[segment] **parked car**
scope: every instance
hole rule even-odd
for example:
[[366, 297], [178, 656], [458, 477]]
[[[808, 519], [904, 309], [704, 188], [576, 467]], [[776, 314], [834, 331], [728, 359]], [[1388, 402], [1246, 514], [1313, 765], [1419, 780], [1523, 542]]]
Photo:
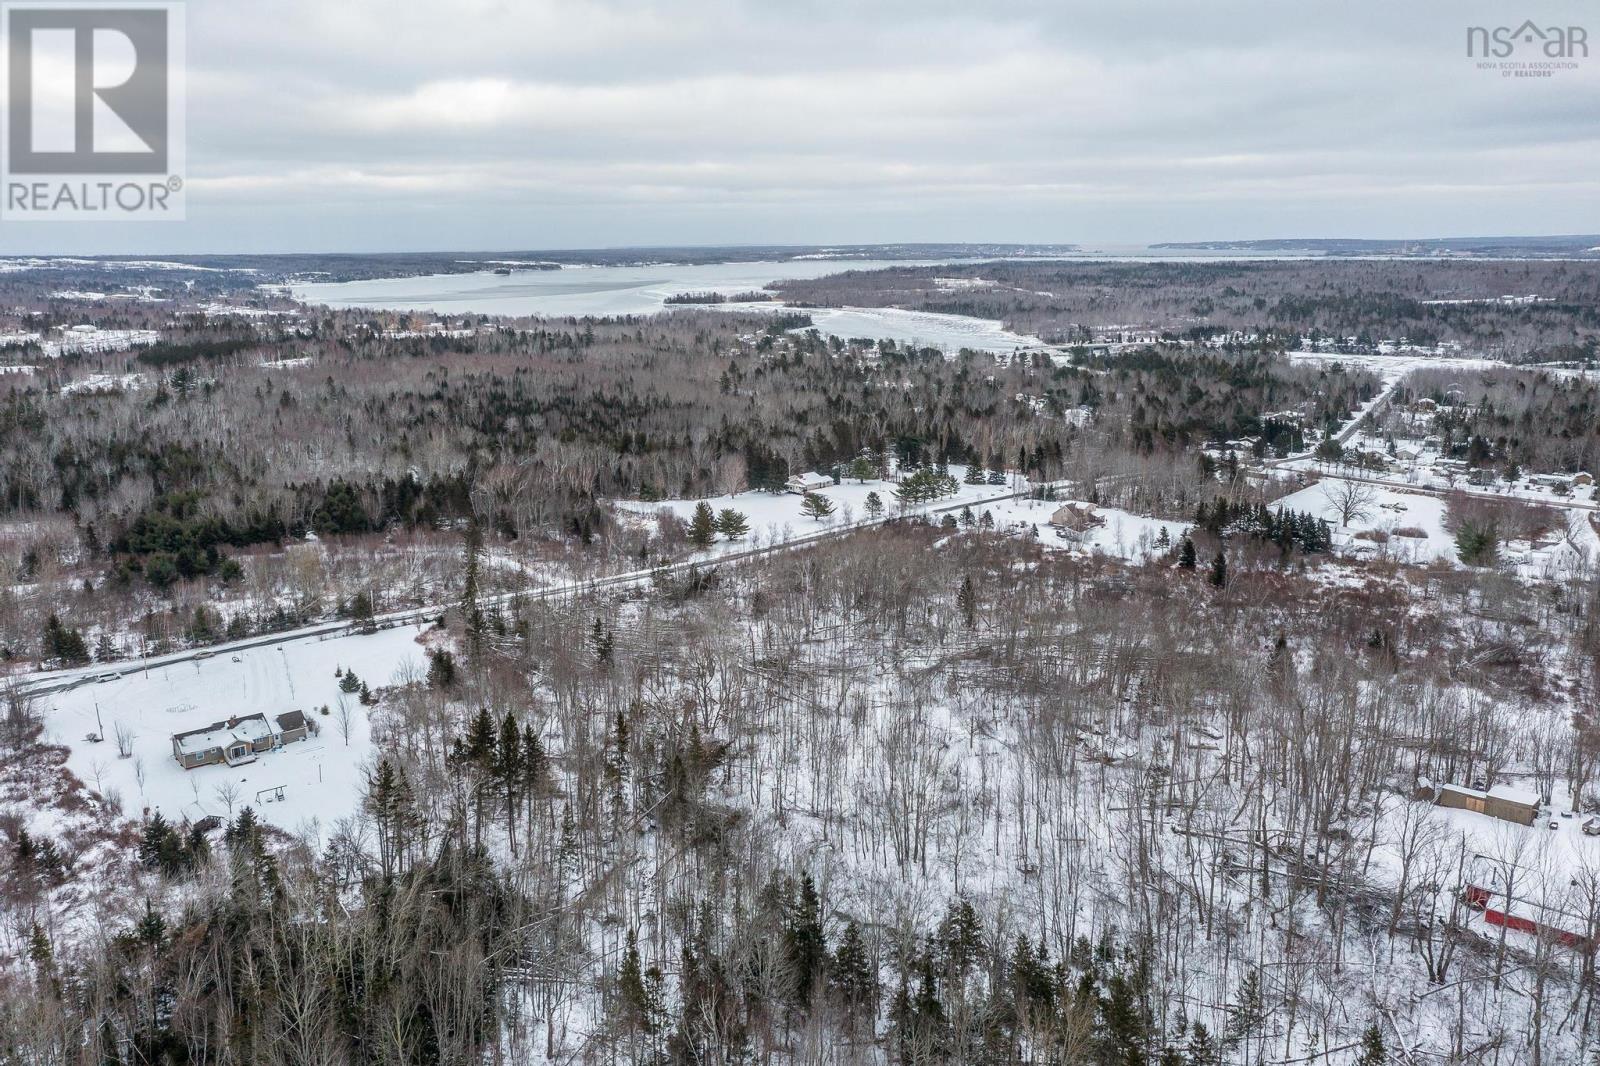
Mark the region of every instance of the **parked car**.
[[1596, 836], [1600, 836], [1600, 817], [1590, 817], [1583, 822], [1582, 826], [1582, 830], [1585, 835]]

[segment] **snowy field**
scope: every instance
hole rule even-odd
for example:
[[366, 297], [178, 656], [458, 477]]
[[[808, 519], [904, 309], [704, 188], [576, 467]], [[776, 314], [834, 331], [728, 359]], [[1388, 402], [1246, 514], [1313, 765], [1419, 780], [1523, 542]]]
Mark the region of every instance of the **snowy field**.
[[[1330, 497], [1344, 479], [1330, 477], [1276, 501], [1275, 507], [1314, 514], [1333, 525], [1335, 549], [1343, 554], [1417, 564], [1458, 562], [1458, 552], [1453, 535], [1444, 526], [1447, 501], [1440, 497], [1371, 485], [1372, 501], [1348, 527], [1340, 523], [1340, 509]], [[1600, 559], [1600, 540], [1583, 509], [1572, 509], [1558, 512], [1567, 518], [1566, 530], [1557, 529], [1536, 541], [1513, 540], [1503, 546], [1500, 557], [1525, 578], [1552, 579]]]
[[[404, 668], [425, 669], [426, 655], [417, 640], [421, 627], [409, 626], [319, 641], [314, 637], [272, 646], [220, 653], [211, 658], [155, 667], [41, 699], [47, 741], [70, 747], [67, 767], [93, 791], [119, 797], [128, 816], [159, 812], [172, 821], [230, 814], [249, 804], [265, 821], [292, 832], [317, 824], [324, 826], [353, 812], [371, 748], [367, 711], [354, 696], [341, 693], [335, 669], [352, 670], [373, 689], [386, 685]], [[222, 764], [185, 770], [174, 760], [170, 736], [234, 716], [262, 713], [269, 718], [298, 708], [318, 727], [319, 733], [234, 769]], [[131, 735], [131, 755], [119, 758], [118, 728]], [[349, 738], [341, 728], [341, 699], [348, 710]], [[86, 739], [95, 732], [104, 734], [98, 743]]]
[[1157, 542], [1164, 528], [1172, 545], [1180, 542], [1188, 523], [1143, 517], [1115, 508], [1095, 507], [1094, 512], [1104, 523], [1092, 529], [1083, 541], [1073, 542], [1058, 538], [1048, 520], [1066, 501], [1039, 501], [1030, 499], [1004, 501], [991, 508], [997, 531], [1036, 535], [1044, 548], [1109, 556], [1140, 563], [1164, 551]]
[[[1044, 548], [1111, 556], [1138, 563], [1162, 551], [1157, 542], [1163, 528], [1174, 545], [1182, 538], [1188, 523], [1147, 518], [1114, 508], [1096, 507], [1094, 513], [1104, 520], [1081, 541], [1058, 539], [1049, 519], [1067, 500], [996, 499], [1029, 489], [1027, 481], [1014, 477], [1004, 486], [962, 484], [958, 494], [912, 509], [908, 513], [958, 514], [969, 505], [976, 519], [988, 512], [994, 532], [1016, 536], [1036, 537]], [[786, 542], [820, 532], [865, 524], [865, 496], [876, 491], [889, 515], [900, 513], [893, 494], [895, 483], [875, 480], [861, 484], [847, 478], [843, 484], [819, 492], [837, 505], [836, 514], [821, 521], [802, 515], [800, 495], [750, 492], [706, 499], [716, 512], [728, 507], [746, 513], [751, 527], [750, 535], [737, 543], [720, 539], [705, 555], [709, 557]], [[700, 500], [672, 500], [655, 503], [622, 500], [616, 505], [625, 512], [644, 517], [665, 509], [687, 522]], [[966, 468], [952, 465], [949, 472], [960, 480]]]
[[1386, 384], [1392, 385], [1414, 371], [1428, 369], [1451, 369], [1476, 371], [1506, 367], [1506, 363], [1486, 358], [1435, 355], [1410, 352], [1387, 354], [1342, 354], [1329, 352], [1296, 351], [1286, 353], [1288, 359], [1295, 362], [1337, 364], [1370, 371], [1380, 376]]
[[890, 308], [846, 308], [809, 310], [815, 326], [822, 334], [851, 338], [885, 339], [948, 350], [967, 348], [977, 351], [1008, 352], [1020, 347], [1037, 347], [1043, 343], [1038, 337], [1017, 334], [1005, 329], [1000, 321], [964, 316]]
[[[753, 491], [704, 499], [717, 512], [729, 507], [745, 514], [751, 530], [745, 538], [731, 543], [720, 537], [704, 555], [708, 557], [784, 543], [819, 533], [870, 523], [865, 506], [869, 494], [876, 493], [884, 508], [885, 517], [901, 513], [895, 496], [896, 482], [873, 479], [862, 483], [847, 477], [839, 484], [817, 492], [835, 505], [834, 515], [818, 520], [801, 513], [802, 495]], [[1028, 490], [1029, 484], [1025, 478], [1010, 476], [1005, 485], [960, 485], [957, 493], [921, 506], [909, 508], [906, 513], [957, 509], [966, 504], [976, 505], [986, 500]], [[664, 510], [688, 522], [700, 500], [671, 499], [657, 502], [617, 501], [616, 506], [627, 515], [650, 516]], [[947, 469], [960, 482], [967, 468], [953, 464]]]

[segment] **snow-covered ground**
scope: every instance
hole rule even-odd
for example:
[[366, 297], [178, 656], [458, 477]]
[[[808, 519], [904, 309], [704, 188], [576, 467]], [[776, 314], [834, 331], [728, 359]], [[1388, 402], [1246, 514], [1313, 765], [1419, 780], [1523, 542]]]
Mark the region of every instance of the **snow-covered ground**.
[[[1450, 851], [1462, 846], [1468, 858], [1459, 879], [1492, 891], [1503, 891], [1506, 873], [1512, 873], [1513, 915], [1538, 919], [1542, 911], [1555, 928], [1584, 933], [1587, 904], [1578, 888], [1600, 874], [1600, 836], [1585, 835], [1582, 827], [1588, 815], [1562, 815], [1570, 810], [1570, 794], [1557, 783], [1550, 808], [1542, 808], [1532, 825], [1524, 825], [1463, 809], [1437, 806], [1425, 800], [1409, 799], [1390, 800], [1374, 832], [1373, 866], [1380, 880], [1398, 883], [1403, 848], [1425, 841]], [[1468, 911], [1467, 924], [1489, 939], [1499, 937], [1499, 927], [1486, 921], [1483, 911]], [[1449, 909], [1448, 895], [1459, 888], [1454, 874], [1440, 882], [1439, 908]], [[1535, 938], [1524, 932], [1509, 934], [1524, 949], [1532, 948]], [[1532, 781], [1511, 783], [1514, 788], [1536, 795]], [[1493, 905], [1500, 909], [1504, 901], [1495, 897]]]
[[[230, 813], [226, 789], [236, 788], [231, 811], [251, 805], [265, 822], [293, 831], [315, 822], [323, 826], [354, 811], [371, 747], [367, 708], [340, 690], [335, 669], [352, 670], [373, 689], [387, 684], [404, 668], [425, 669], [426, 655], [417, 642], [420, 626], [404, 626], [369, 634], [326, 640], [311, 638], [132, 672], [111, 681], [89, 683], [41, 699], [47, 741], [71, 748], [67, 766], [91, 789], [103, 795], [117, 794], [128, 817], [159, 811], [171, 821]], [[299, 709], [319, 728], [316, 736], [261, 755], [256, 762], [235, 768], [220, 764], [185, 771], [173, 758], [171, 735], [235, 716], [262, 713], [269, 717]], [[118, 757], [118, 729], [132, 736], [130, 757]], [[349, 716], [349, 737], [341, 728], [341, 698]], [[103, 734], [99, 742], [87, 740], [89, 734]], [[271, 790], [284, 789], [281, 801]]]
[[[1171, 543], [1178, 543], [1187, 527], [1187, 523], [1143, 517], [1116, 508], [1094, 508], [1103, 523], [1090, 531], [1082, 541], [1070, 541], [1057, 537], [1049, 519], [1067, 500], [1044, 501], [1028, 498], [996, 499], [1027, 490], [1027, 481], [1013, 477], [1003, 486], [961, 484], [959, 493], [913, 509], [907, 513], [958, 514], [968, 506], [977, 520], [987, 511], [995, 533], [1035, 537], [1048, 549], [1099, 554], [1139, 562], [1163, 550], [1157, 542], [1164, 528]], [[801, 495], [752, 492], [706, 499], [716, 512], [728, 507], [746, 513], [751, 527], [751, 535], [736, 543], [720, 539], [705, 555], [712, 556], [787, 542], [820, 532], [865, 523], [865, 496], [876, 491], [889, 515], [900, 513], [893, 494], [895, 483], [875, 480], [861, 484], [847, 478], [843, 484], [819, 492], [839, 506], [835, 514], [821, 522], [801, 514]], [[672, 500], [655, 503], [623, 501], [617, 506], [625, 512], [643, 516], [665, 509], [688, 522], [699, 500]], [[950, 466], [952, 476], [964, 478], [964, 467]]]
[[1340, 364], [1377, 373], [1388, 385], [1397, 382], [1413, 371], [1424, 369], [1480, 370], [1506, 367], [1505, 363], [1488, 358], [1447, 356], [1409, 352], [1398, 352], [1391, 354], [1342, 354], [1330, 352], [1294, 351], [1285, 354], [1293, 362]]
[[1000, 321], [964, 316], [890, 308], [863, 308], [845, 307], [808, 310], [815, 327], [823, 334], [851, 338], [886, 339], [952, 351], [967, 348], [977, 351], [1009, 352], [1021, 347], [1038, 347], [1043, 342], [1035, 336], [1017, 334], [1005, 329]]
[[[709, 503], [715, 512], [730, 508], [745, 514], [751, 531], [744, 539], [731, 542], [719, 537], [715, 545], [704, 553], [708, 557], [784, 543], [819, 533], [870, 523], [866, 508], [867, 496], [876, 492], [887, 517], [902, 513], [895, 497], [896, 482], [876, 479], [860, 482], [846, 476], [839, 485], [824, 488], [817, 493], [835, 504], [833, 515], [819, 520], [801, 514], [802, 495], [750, 491], [698, 500], [676, 499], [657, 502], [618, 501], [616, 507], [626, 514], [649, 517], [665, 509], [687, 523], [700, 502]], [[906, 514], [954, 508], [1028, 490], [1030, 484], [1023, 478], [1011, 475], [1003, 485], [960, 485], [957, 494], [908, 509]], [[960, 482], [965, 477], [966, 467], [952, 464], [948, 472]]]
[[1504, 370], [1538, 371], [1560, 377], [1593, 378], [1600, 376], [1600, 372], [1578, 368], [1512, 364], [1492, 358], [1457, 355], [1435, 354], [1417, 350], [1397, 349], [1385, 352], [1353, 354], [1312, 351], [1296, 351], [1285, 353], [1291, 361], [1306, 362], [1338, 363], [1376, 373], [1388, 383], [1397, 382], [1413, 371], [1429, 369], [1451, 369], [1463, 371]]
[[1070, 541], [1058, 537], [1050, 523], [1051, 517], [1065, 502], [1026, 499], [1002, 501], [988, 508], [993, 515], [996, 530], [1037, 537], [1041, 545], [1049, 549], [1081, 552], [1115, 557], [1132, 562], [1141, 562], [1165, 550], [1157, 542], [1164, 529], [1171, 544], [1178, 543], [1188, 527], [1187, 523], [1139, 516], [1117, 508], [1095, 507], [1093, 512], [1103, 520], [1102, 524], [1090, 530], [1082, 541]]
[[144, 375], [137, 373], [118, 375], [99, 373], [93, 373], [82, 379], [63, 385], [60, 391], [62, 395], [89, 394], [104, 392], [131, 391], [143, 388], [148, 383]]
[[153, 346], [160, 341], [160, 331], [139, 329], [117, 330], [103, 330], [90, 327], [76, 327], [60, 331], [53, 339], [42, 340], [41, 347], [43, 354], [50, 359], [72, 354], [116, 353], [136, 348]]
[[[1332, 499], [1345, 479], [1330, 477], [1275, 501], [1278, 508], [1311, 513], [1333, 525], [1335, 549], [1343, 554], [1418, 564], [1458, 561], [1458, 552], [1453, 535], [1445, 528], [1446, 498], [1369, 484], [1372, 499], [1347, 527], [1341, 523], [1340, 509]], [[1500, 557], [1524, 578], [1552, 578], [1600, 560], [1600, 537], [1587, 519], [1588, 511], [1574, 509], [1557, 512], [1565, 519], [1565, 529], [1556, 529], [1534, 542], [1512, 540], [1503, 547]]]

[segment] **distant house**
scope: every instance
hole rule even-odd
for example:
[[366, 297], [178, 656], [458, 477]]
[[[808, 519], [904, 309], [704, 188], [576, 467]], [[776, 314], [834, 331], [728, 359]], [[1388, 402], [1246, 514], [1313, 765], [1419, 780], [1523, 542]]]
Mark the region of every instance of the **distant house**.
[[261, 713], [234, 717], [172, 736], [173, 755], [185, 770], [220, 763], [236, 766], [253, 762], [259, 754], [288, 743], [304, 740], [316, 728], [299, 709], [276, 716], [274, 725]]
[[1091, 504], [1083, 501], [1073, 501], [1065, 504], [1056, 510], [1050, 518], [1050, 523], [1060, 539], [1076, 542], [1088, 540], [1093, 530], [1105, 524], [1104, 518], [1098, 515]]
[[1589, 938], [1572, 930], [1585, 928], [1586, 923], [1583, 917], [1550, 906], [1516, 897], [1511, 898], [1508, 910], [1504, 891], [1469, 882], [1462, 893], [1469, 906], [1482, 910], [1486, 923], [1533, 935], [1547, 937], [1569, 948], [1587, 950]]
[[1523, 790], [1500, 786], [1484, 791], [1453, 784], [1440, 785], [1434, 800], [1437, 806], [1467, 810], [1523, 825], [1533, 825], [1540, 807], [1539, 797]]
[[815, 492], [834, 487], [833, 479], [827, 475], [815, 472], [809, 472], [801, 474], [793, 475], [786, 480], [785, 487], [787, 492], [803, 495], [810, 492]]
[[1593, 486], [1595, 482], [1594, 476], [1587, 472], [1579, 472], [1571, 476], [1571, 484], [1575, 487], [1586, 487]]
[[[1483, 913], [1484, 920], [1489, 924], [1545, 938], [1577, 950], [1588, 951], [1590, 944], [1586, 931], [1592, 927], [1586, 916], [1565, 910], [1555, 901], [1571, 874], [1562, 873], [1556, 881], [1538, 869], [1508, 864], [1479, 855], [1468, 864], [1462, 890], [1464, 902]], [[1508, 894], [1507, 875], [1515, 877], [1513, 890]]]

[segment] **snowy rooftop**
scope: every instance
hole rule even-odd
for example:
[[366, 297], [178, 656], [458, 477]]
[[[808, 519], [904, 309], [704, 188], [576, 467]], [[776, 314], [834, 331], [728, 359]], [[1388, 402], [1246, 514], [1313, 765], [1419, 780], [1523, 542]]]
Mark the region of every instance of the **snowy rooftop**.
[[237, 742], [251, 743], [271, 735], [271, 730], [264, 715], [260, 713], [214, 723], [208, 726], [175, 735], [174, 738], [178, 751], [184, 754], [199, 754]]
[[1509, 802], [1536, 807], [1540, 806], [1540, 798], [1532, 792], [1508, 786], [1498, 785], [1485, 791], [1454, 784], [1442, 784], [1439, 789], [1481, 799], [1492, 797]]

